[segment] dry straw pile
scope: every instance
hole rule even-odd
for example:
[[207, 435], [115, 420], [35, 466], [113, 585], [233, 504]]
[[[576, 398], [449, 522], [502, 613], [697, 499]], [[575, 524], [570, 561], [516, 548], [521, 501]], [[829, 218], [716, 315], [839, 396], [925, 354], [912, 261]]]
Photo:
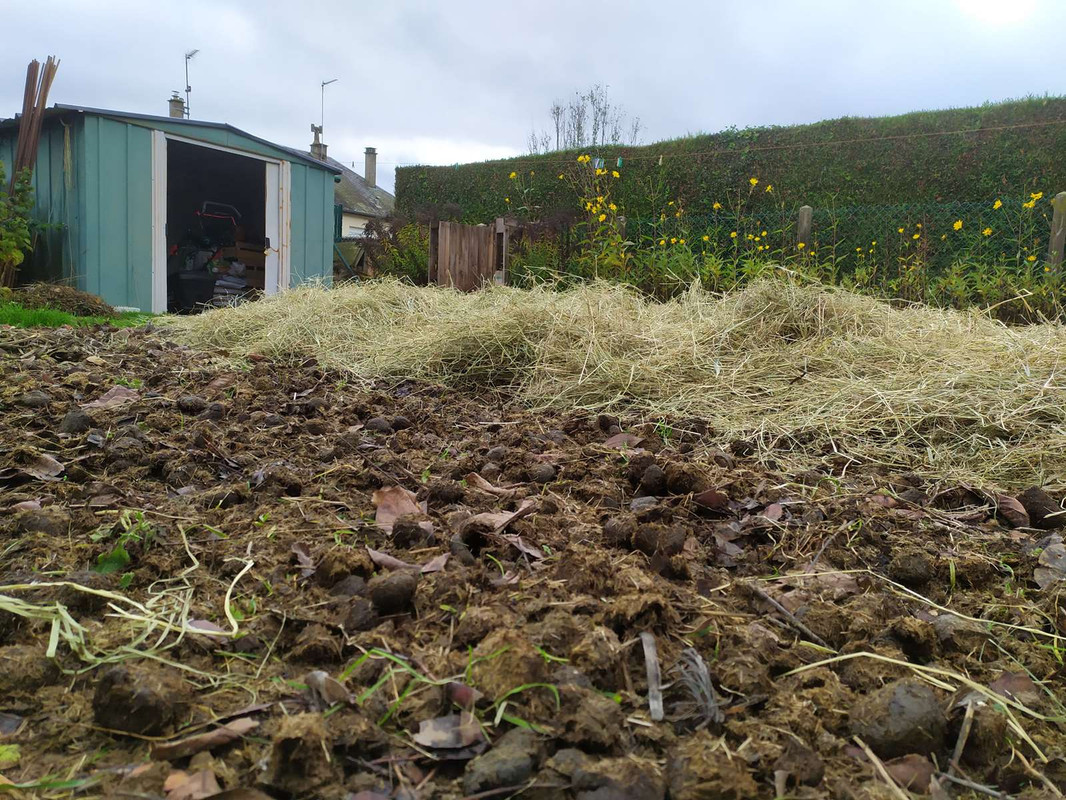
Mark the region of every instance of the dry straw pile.
[[780, 463], [805, 468], [842, 454], [867, 465], [882, 464], [933, 475], [1011, 486], [1066, 483], [1066, 351], [1066, 330], [1060, 324], [1009, 328], [982, 315], [917, 307], [901, 309], [844, 291], [767, 279], [723, 298], [695, 289], [668, 303], [648, 300], [617, 286], [589, 285], [566, 291], [490, 288], [472, 295], [387, 281], [351, 285], [332, 290], [304, 287], [264, 301], [172, 321], [179, 335], [194, 346], [224, 350], [237, 357], [254, 352], [295, 361], [312, 354], [322, 365], [357, 379], [422, 379], [459, 387], [499, 389], [537, 407], [634, 409], [675, 421], [695, 417], [709, 422], [718, 443], [744, 438]]

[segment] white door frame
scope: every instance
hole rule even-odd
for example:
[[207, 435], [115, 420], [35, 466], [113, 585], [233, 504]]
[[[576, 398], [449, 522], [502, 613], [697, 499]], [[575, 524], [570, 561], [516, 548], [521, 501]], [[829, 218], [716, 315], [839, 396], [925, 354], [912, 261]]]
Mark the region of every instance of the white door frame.
[[[272, 294], [289, 286], [291, 253], [290, 248], [291, 216], [290, 190], [291, 184], [291, 166], [289, 162], [210, 143], [153, 130], [152, 135], [152, 177], [151, 184], [152, 206], [152, 313], [165, 313], [167, 309], [167, 258], [166, 235], [167, 203], [167, 140], [173, 140], [266, 162], [266, 206], [265, 210], [266, 231], [271, 240], [270, 247], [266, 252], [266, 273], [265, 294]], [[271, 173], [277, 174], [276, 185], [272, 186]], [[277, 277], [275, 282], [269, 281], [272, 274]], [[272, 233], [276, 229], [276, 242]]]
[[152, 250], [151, 313], [165, 313], [167, 309], [167, 267], [166, 226], [167, 194], [167, 153], [166, 136], [162, 131], [152, 130], [152, 180], [151, 184], [152, 206], [152, 230], [151, 234]]

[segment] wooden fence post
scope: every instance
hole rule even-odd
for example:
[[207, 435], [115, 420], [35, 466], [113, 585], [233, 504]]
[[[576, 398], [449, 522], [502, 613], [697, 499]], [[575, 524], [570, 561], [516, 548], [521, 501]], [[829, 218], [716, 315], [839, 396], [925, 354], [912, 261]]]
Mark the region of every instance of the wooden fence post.
[[508, 261], [509, 247], [509, 231], [506, 220], [502, 217], [496, 218], [496, 253], [495, 258], [498, 282], [503, 285], [507, 284]]
[[1046, 265], [1055, 269], [1063, 263], [1064, 244], [1066, 244], [1066, 191], [1057, 194], [1052, 201], [1053, 210]]
[[439, 244], [439, 221], [435, 221], [430, 224], [429, 245], [428, 270], [428, 283], [435, 286], [438, 282]]
[[812, 227], [813, 215], [813, 211], [812, 207], [808, 205], [804, 205], [798, 210], [797, 233], [797, 237], [796, 242], [798, 246], [802, 244], [804, 249], [809, 247]]

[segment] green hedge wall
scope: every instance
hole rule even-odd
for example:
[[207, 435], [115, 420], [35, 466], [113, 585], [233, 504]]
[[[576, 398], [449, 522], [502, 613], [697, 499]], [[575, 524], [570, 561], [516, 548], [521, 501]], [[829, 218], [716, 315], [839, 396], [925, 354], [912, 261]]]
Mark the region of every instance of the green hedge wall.
[[[689, 215], [709, 213], [712, 203], [747, 193], [749, 177], [760, 177], [759, 191], [772, 183], [778, 202], [813, 205], [817, 208], [884, 204], [985, 201], [1000, 195], [1021, 196], [1038, 189], [1049, 196], [1066, 188], [1066, 97], [1047, 97], [881, 118], [843, 118], [802, 126], [735, 129], [638, 147], [602, 147], [589, 152], [613, 169], [619, 156], [623, 160], [613, 197], [630, 219], [656, 218], [667, 199], [682, 200]], [[511, 194], [513, 204], [519, 203], [509, 172], [519, 172], [541, 219], [577, 206], [570, 183], [558, 179], [559, 173], [576, 168], [577, 151], [445, 167], [414, 166], [396, 169], [397, 209], [407, 215], [452, 206], [452, 214], [469, 223], [485, 222], [510, 210], [503, 199]]]

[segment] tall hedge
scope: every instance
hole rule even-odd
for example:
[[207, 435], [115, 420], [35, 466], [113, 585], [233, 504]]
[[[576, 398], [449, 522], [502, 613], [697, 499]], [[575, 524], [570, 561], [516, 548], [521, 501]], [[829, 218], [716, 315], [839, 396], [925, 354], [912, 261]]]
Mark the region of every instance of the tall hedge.
[[[613, 196], [627, 215], [636, 219], [658, 216], [666, 198], [681, 200], [689, 214], [709, 213], [712, 204], [748, 191], [750, 176], [760, 178], [760, 189], [771, 183], [779, 200], [818, 207], [915, 203], [985, 201], [1000, 195], [1019, 196], [1037, 189], [1049, 196], [1066, 188], [1066, 97], [1046, 97], [880, 118], [844, 118], [800, 126], [736, 129], [637, 147], [602, 147], [589, 152], [613, 169], [621, 156], [621, 175]], [[515, 184], [508, 177], [512, 171], [519, 172], [542, 217], [576, 206], [572, 188], [557, 175], [576, 167], [577, 150], [447, 167], [417, 166], [396, 169], [397, 208], [407, 215], [445, 206], [457, 207], [463, 222], [485, 222], [510, 210], [504, 198], [515, 194]]]

